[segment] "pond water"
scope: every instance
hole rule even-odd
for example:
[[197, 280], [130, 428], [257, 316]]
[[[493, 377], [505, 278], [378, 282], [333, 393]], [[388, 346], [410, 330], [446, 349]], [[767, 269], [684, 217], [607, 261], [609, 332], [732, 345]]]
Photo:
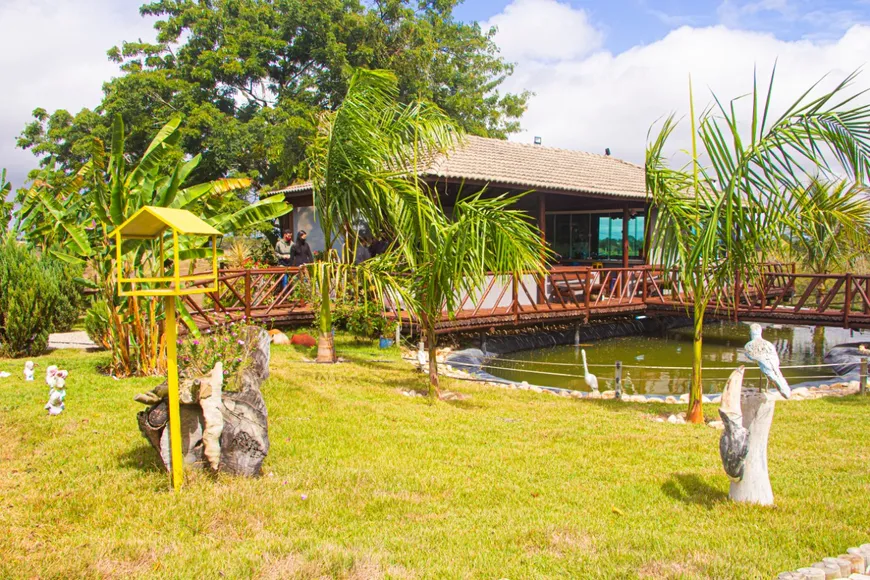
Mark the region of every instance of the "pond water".
[[[613, 389], [614, 363], [619, 360], [623, 363], [624, 392], [628, 394], [680, 394], [688, 392], [691, 376], [692, 352], [692, 327], [668, 330], [661, 334], [624, 337], [583, 344], [591, 372], [597, 376], [600, 391]], [[537, 385], [589, 391], [583, 379], [583, 368], [580, 349], [571, 345], [517, 352], [490, 360], [484, 370], [500, 378]], [[705, 326], [703, 349], [704, 372], [703, 377], [704, 393], [721, 392], [727, 377], [733, 369], [742, 364], [747, 365], [746, 382], [753, 387], [760, 375], [756, 365], [744, 356], [743, 347], [749, 339], [749, 325], [742, 323], [712, 323]], [[870, 332], [806, 326], [763, 325], [765, 338], [775, 344], [783, 366], [822, 364], [825, 352], [835, 345], [866, 340], [870, 343]], [[831, 368], [782, 369], [790, 384], [815, 381], [835, 376]], [[575, 376], [557, 376], [544, 373], [555, 373]]]

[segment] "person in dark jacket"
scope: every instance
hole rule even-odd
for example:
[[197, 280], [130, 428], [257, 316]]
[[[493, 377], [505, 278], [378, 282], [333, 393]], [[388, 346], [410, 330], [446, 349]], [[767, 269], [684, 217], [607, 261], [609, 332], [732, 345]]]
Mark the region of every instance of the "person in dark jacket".
[[298, 267], [310, 263], [314, 261], [311, 249], [306, 240], [307, 234], [304, 230], [300, 230], [297, 235], [296, 242], [291, 250], [291, 261], [293, 266]]

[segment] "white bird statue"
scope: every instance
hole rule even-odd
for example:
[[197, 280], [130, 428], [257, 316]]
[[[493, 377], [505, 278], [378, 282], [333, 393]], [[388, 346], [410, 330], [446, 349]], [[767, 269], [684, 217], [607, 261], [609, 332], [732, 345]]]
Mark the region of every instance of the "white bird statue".
[[26, 381], [33, 381], [35, 372], [34, 369], [34, 365], [33, 361], [27, 361], [24, 366], [24, 377]]
[[597, 377], [589, 372], [587, 365], [586, 355], [585, 350], [581, 350], [581, 352], [584, 368], [584, 380], [587, 386], [593, 391], [597, 391], [599, 390]]
[[778, 354], [773, 344], [762, 338], [762, 327], [754, 322], [750, 327], [750, 340], [745, 346], [745, 354], [751, 360], [757, 363], [766, 381], [773, 381], [777, 389], [785, 399], [789, 399], [791, 390], [780, 369], [780, 362]]

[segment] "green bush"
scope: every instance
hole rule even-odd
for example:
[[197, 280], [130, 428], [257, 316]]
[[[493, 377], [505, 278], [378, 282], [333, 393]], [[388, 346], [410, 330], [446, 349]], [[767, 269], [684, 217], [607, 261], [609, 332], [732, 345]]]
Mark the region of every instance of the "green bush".
[[41, 355], [46, 349], [49, 333], [71, 326], [80, 314], [82, 299], [72, 281], [80, 275], [80, 271], [68, 265], [60, 264], [45, 257], [39, 258], [10, 237], [0, 243], [0, 354], [12, 357]]
[[90, 339], [95, 343], [107, 349], [111, 347], [110, 338], [111, 327], [109, 318], [111, 314], [108, 304], [105, 300], [99, 300], [94, 302], [85, 315], [84, 320], [85, 329]]

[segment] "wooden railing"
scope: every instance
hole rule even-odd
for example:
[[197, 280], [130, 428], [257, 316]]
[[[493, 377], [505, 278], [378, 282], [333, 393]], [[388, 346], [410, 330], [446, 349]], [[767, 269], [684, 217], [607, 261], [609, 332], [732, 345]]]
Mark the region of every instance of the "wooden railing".
[[[439, 327], [441, 333], [457, 330], [573, 320], [643, 312], [650, 310], [687, 311], [694, 300], [691, 291], [683, 286], [676, 272], [653, 266], [628, 268], [553, 267], [544, 277], [532, 273], [519, 276], [489, 275], [481, 289], [457, 295], [458, 310], [453, 318], [444, 315]], [[757, 276], [738, 276], [710, 301], [707, 313], [712, 317], [870, 328], [870, 276], [849, 274], [825, 275], [797, 274], [793, 265], [766, 264]], [[201, 328], [245, 317], [271, 324], [309, 323], [313, 318], [311, 307], [305, 300], [306, 276], [297, 268], [270, 268], [257, 270], [221, 270], [218, 279], [218, 292], [183, 298], [188, 311]], [[384, 309], [390, 314], [410, 321], [410, 315], [394, 302], [387, 301]]]

